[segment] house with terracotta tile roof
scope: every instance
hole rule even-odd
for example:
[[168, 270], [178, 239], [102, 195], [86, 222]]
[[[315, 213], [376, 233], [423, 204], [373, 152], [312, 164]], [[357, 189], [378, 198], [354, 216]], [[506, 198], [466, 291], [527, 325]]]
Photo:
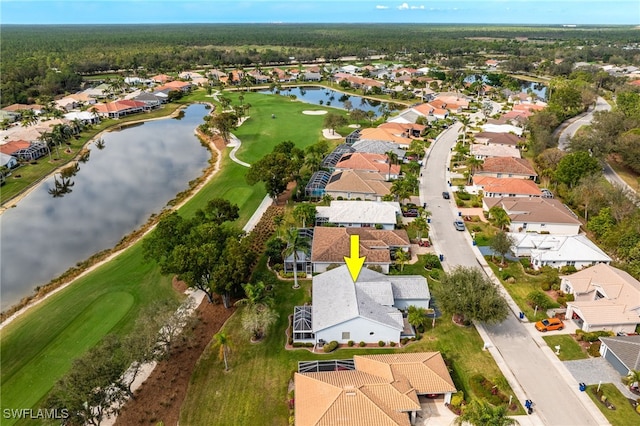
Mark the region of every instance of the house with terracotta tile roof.
[[530, 180], [515, 178], [497, 178], [489, 176], [482, 176], [474, 175], [472, 179], [473, 185], [468, 191], [475, 194], [482, 190], [484, 197], [542, 197], [542, 192], [534, 182]]
[[561, 290], [569, 294], [573, 294], [575, 300], [567, 303], [566, 319], [575, 321], [581, 330], [588, 331], [609, 330], [615, 332], [634, 333], [636, 327], [640, 322], [640, 282], [624, 271], [606, 264], [598, 264], [561, 278]]
[[325, 187], [324, 193], [330, 195], [335, 199], [357, 200], [358, 199], [364, 200], [379, 201], [386, 195], [390, 194], [391, 183], [386, 181], [386, 176], [376, 172], [366, 172], [350, 170], [343, 170], [339, 171], [334, 171]]
[[484, 160], [495, 157], [505, 157], [520, 158], [521, 156], [520, 150], [512, 146], [504, 145], [492, 145], [476, 144], [474, 143], [470, 145], [470, 154], [474, 157], [479, 160]]
[[153, 82], [163, 84], [173, 80], [173, 77], [170, 76], [165, 74], [161, 74], [151, 77], [151, 79]]
[[358, 235], [360, 244], [360, 256], [366, 256], [365, 266], [379, 266], [384, 273], [388, 273], [397, 249], [408, 251], [410, 246], [409, 238], [405, 230], [389, 230], [360, 227], [347, 228], [343, 227], [330, 227], [320, 226], [315, 228], [311, 248], [311, 260], [313, 272], [318, 273], [326, 271], [330, 265], [345, 264], [344, 256], [349, 256], [350, 250], [350, 235]]
[[294, 374], [295, 398], [295, 426], [341, 425], [368, 426], [409, 426], [415, 424], [417, 415], [421, 410], [419, 397], [423, 395], [444, 395], [444, 403], [449, 403], [456, 389], [443, 358], [439, 352], [374, 355], [354, 355], [354, 370], [299, 373]]
[[389, 230], [394, 230], [398, 217], [402, 214], [399, 202], [385, 201], [344, 201], [332, 200], [329, 206], [316, 206], [316, 226], [322, 226], [328, 223], [338, 227], [355, 227], [374, 228], [378, 226], [382, 229]]
[[476, 144], [495, 145], [504, 145], [516, 147], [519, 145], [524, 144], [524, 139], [519, 137], [514, 134], [510, 133], [482, 132], [478, 132], [473, 135]]
[[581, 223], [572, 211], [558, 200], [554, 199], [535, 197], [537, 198], [527, 198], [511, 197], [499, 198], [483, 197], [483, 210], [488, 211], [495, 206], [499, 206], [506, 212], [510, 219], [509, 232], [524, 232], [543, 233], [563, 235], [579, 235]]
[[537, 174], [527, 159], [510, 157], [490, 157], [485, 160], [481, 169], [476, 170], [474, 175], [479, 176], [487, 176], [499, 178], [516, 178], [529, 180], [533, 180], [537, 179]]
[[[316, 346], [333, 341], [345, 344], [352, 340], [356, 342], [376, 343], [380, 341], [399, 343], [401, 338], [414, 336], [415, 332], [402, 313], [410, 306], [429, 308], [430, 294], [426, 279], [420, 275], [385, 275], [367, 268], [363, 268], [354, 283], [346, 264], [312, 277], [312, 303], [311, 310], [304, 313], [307, 325], [300, 324], [295, 314], [301, 311], [294, 309], [294, 319], [293, 338], [294, 342], [313, 342]], [[305, 327], [310, 324], [310, 330], [302, 330], [300, 326]]]
[[424, 130], [425, 130], [427, 126], [414, 123], [407, 123], [389, 122], [381, 124], [377, 127], [383, 129], [388, 130], [397, 136], [412, 138], [419, 138]]
[[397, 179], [400, 174], [400, 166], [396, 164], [389, 165], [389, 161], [387, 156], [383, 154], [352, 152], [354, 153], [345, 153], [335, 166], [335, 170], [349, 170], [373, 172], [377, 172], [386, 176], [387, 176], [387, 180]]
[[361, 129], [358, 141], [381, 141], [390, 142], [408, 148], [412, 142], [411, 138], [403, 136], [397, 134], [397, 130], [386, 127], [378, 127], [376, 128], [369, 128]]
[[179, 81], [175, 81], [170, 81], [163, 85], [156, 87], [154, 91], [163, 91], [167, 90], [172, 91], [177, 91], [188, 92], [191, 88], [193, 86], [191, 82]]
[[99, 103], [94, 106], [96, 112], [102, 117], [113, 118], [117, 119], [124, 116], [145, 111], [151, 108], [144, 102], [132, 100], [120, 100], [107, 103]]
[[49, 152], [47, 145], [41, 142], [31, 142], [23, 140], [13, 140], [0, 145], [0, 153], [14, 157], [19, 160], [28, 161], [36, 160]]

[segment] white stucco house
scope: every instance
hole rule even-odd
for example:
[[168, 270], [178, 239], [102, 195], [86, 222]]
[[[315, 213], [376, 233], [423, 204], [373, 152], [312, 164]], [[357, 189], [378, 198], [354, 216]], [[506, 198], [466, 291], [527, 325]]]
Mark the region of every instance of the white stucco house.
[[633, 333], [640, 322], [640, 282], [624, 271], [606, 264], [599, 264], [570, 275], [561, 277], [561, 290], [566, 293], [574, 295], [574, 301], [567, 303], [566, 318], [575, 321], [582, 330], [589, 331], [607, 330], [617, 332]]
[[371, 201], [355, 201], [333, 200], [329, 206], [320, 206], [316, 207], [316, 225], [321, 226], [326, 223], [330, 223], [336, 226], [353, 227], [376, 227], [377, 224], [382, 229], [389, 230], [393, 230], [397, 222], [397, 218], [402, 214], [399, 202]]
[[414, 332], [401, 311], [411, 305], [429, 308], [430, 294], [426, 279], [421, 276], [388, 276], [363, 267], [355, 284], [346, 266], [342, 266], [315, 276], [312, 285], [312, 306], [296, 307], [294, 313], [293, 342], [312, 342], [320, 345], [332, 341], [344, 344], [350, 341], [372, 343], [381, 341], [398, 343], [402, 337], [414, 336]]
[[483, 197], [483, 210], [487, 211], [496, 206], [500, 207], [506, 212], [510, 219], [509, 232], [541, 233], [563, 235], [579, 235], [581, 223], [572, 211], [558, 200], [539, 197], [528, 198], [516, 197], [503, 197], [497, 198]]
[[516, 257], [530, 257], [532, 267], [537, 270], [544, 266], [550, 266], [558, 269], [565, 266], [573, 266], [579, 269], [602, 263], [609, 264], [612, 259], [584, 235], [561, 235], [525, 233], [511, 233], [507, 233], [515, 242], [511, 249]]

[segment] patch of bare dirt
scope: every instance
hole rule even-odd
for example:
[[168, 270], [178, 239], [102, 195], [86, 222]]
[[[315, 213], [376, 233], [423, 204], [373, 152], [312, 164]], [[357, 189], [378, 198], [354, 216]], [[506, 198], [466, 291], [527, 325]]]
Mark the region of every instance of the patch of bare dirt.
[[[170, 358], [159, 363], [145, 383], [135, 393], [135, 399], [128, 402], [123, 408], [116, 421], [116, 425], [126, 426], [148, 424], [154, 425], [160, 421], [167, 425], [176, 425], [179, 419], [180, 409], [186, 395], [188, 384], [197, 361], [212, 338], [234, 311], [234, 308], [225, 309], [222, 304], [212, 304], [205, 298], [197, 310], [198, 319], [192, 329], [186, 330], [184, 334], [185, 339], [177, 339], [177, 343], [172, 349]], [[181, 285], [178, 280], [174, 280], [174, 288]]]

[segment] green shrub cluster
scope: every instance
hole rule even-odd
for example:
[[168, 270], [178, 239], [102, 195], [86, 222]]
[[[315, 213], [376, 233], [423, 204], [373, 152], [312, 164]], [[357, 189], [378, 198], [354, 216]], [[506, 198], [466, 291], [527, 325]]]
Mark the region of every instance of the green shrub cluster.
[[590, 342], [594, 342], [598, 341], [599, 337], [610, 337], [614, 335], [614, 333], [610, 331], [603, 331], [585, 332], [581, 329], [576, 330], [577, 340], [582, 341]]
[[464, 400], [464, 392], [461, 390], [452, 395], [450, 405], [451, 405], [455, 407], [459, 407], [463, 404]]
[[293, 342], [292, 345], [294, 347], [305, 347], [310, 348], [314, 346], [314, 343], [310, 342]]
[[554, 303], [546, 294], [539, 290], [534, 290], [527, 295], [527, 300], [531, 306], [538, 306], [539, 309], [548, 309], [553, 307]]
[[425, 262], [425, 269], [432, 269], [441, 268], [441, 265], [438, 256], [434, 254], [426, 254], [424, 258]]
[[349, 340], [347, 344], [349, 347], [353, 347], [355, 343], [354, 341], [350, 340]]
[[380, 340], [378, 343], [378, 344], [380, 347], [384, 347], [386, 343], [384, 341]]
[[587, 352], [590, 356], [595, 357], [599, 357], [600, 355], [600, 351], [601, 343], [602, 342], [599, 341], [591, 343], [591, 344], [587, 350]]
[[508, 403], [508, 397], [499, 390], [497, 386], [480, 374], [476, 374], [470, 378], [469, 383], [475, 395], [485, 400], [491, 404], [496, 406]]
[[361, 347], [365, 347], [366, 345], [367, 344], [363, 341], [361, 341], [360, 343], [359, 341], [359, 346]]
[[390, 342], [390, 346], [393, 347], [397, 346], [396, 345], [396, 342], [392, 342], [394, 341]]
[[402, 338], [401, 341], [400, 341], [403, 346], [407, 344], [409, 340], [408, 338]]
[[328, 353], [334, 351], [338, 346], [339, 345], [337, 341], [331, 341], [323, 346], [323, 352]]

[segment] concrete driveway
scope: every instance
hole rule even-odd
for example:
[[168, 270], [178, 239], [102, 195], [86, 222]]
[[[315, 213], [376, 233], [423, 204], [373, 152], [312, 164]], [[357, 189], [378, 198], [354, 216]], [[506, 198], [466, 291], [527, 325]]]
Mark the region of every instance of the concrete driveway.
[[588, 385], [596, 385], [600, 383], [611, 383], [615, 385], [626, 398], [637, 399], [637, 395], [635, 395], [622, 383], [620, 374], [602, 357], [579, 360], [567, 361], [563, 363], [579, 384], [584, 383]]

